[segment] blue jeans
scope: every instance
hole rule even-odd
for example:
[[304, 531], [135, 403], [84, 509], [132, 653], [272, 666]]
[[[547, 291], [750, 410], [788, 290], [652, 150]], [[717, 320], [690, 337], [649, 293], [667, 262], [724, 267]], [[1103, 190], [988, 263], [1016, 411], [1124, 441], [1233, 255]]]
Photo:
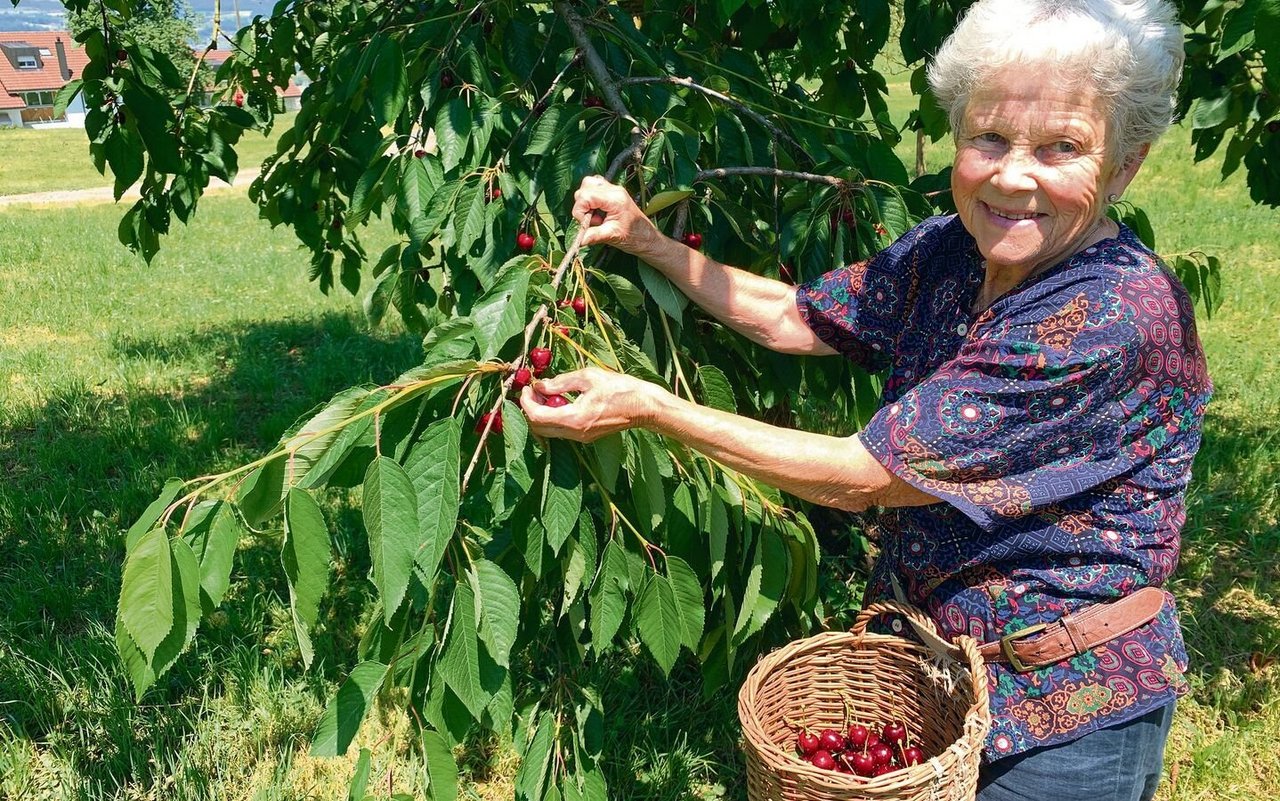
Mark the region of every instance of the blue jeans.
[[1151, 801], [1161, 776], [1164, 746], [1168, 735], [1175, 705], [1171, 703], [1130, 721], [1097, 731], [1063, 744], [1034, 749], [983, 766], [980, 774], [976, 801]]

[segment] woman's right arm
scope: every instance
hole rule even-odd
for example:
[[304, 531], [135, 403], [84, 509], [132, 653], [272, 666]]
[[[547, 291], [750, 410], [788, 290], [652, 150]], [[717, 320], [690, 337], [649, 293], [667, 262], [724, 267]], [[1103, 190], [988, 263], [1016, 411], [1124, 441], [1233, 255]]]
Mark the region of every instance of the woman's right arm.
[[584, 238], [584, 245], [607, 244], [632, 254], [661, 272], [697, 304], [717, 319], [758, 344], [779, 352], [806, 355], [831, 355], [837, 352], [816, 336], [801, 316], [796, 304], [796, 287], [720, 263], [662, 234], [635, 204], [625, 190], [597, 176], [587, 176], [575, 196], [574, 216], [580, 220], [588, 220], [596, 209], [606, 214], [601, 223], [589, 229]]

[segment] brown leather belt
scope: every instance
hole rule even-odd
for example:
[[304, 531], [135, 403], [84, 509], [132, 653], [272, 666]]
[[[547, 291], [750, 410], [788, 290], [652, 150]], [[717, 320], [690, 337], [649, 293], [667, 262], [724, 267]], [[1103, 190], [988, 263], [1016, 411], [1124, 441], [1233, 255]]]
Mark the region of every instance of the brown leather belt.
[[1148, 623], [1158, 615], [1164, 603], [1164, 592], [1157, 587], [1145, 587], [1114, 602], [1095, 604], [1064, 616], [1055, 622], [1035, 624], [1006, 635], [999, 640], [981, 645], [979, 651], [985, 661], [1010, 663], [1016, 671], [1022, 672], [1049, 665], [1074, 657]]

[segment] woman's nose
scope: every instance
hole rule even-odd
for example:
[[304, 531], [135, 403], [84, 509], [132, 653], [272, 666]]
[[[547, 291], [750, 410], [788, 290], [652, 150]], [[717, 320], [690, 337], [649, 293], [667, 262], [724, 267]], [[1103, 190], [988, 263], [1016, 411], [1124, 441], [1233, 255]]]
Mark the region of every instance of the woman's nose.
[[1035, 175], [1036, 166], [1035, 159], [1018, 148], [1010, 148], [997, 162], [991, 178], [992, 185], [1004, 192], [1011, 193], [1034, 191], [1037, 186]]

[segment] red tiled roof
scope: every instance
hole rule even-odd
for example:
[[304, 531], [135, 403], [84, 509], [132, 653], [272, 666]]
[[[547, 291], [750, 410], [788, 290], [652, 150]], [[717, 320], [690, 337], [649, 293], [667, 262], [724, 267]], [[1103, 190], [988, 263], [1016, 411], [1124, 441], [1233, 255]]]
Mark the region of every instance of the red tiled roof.
[[25, 108], [26, 105], [23, 99], [9, 93], [2, 80], [0, 80], [0, 110], [7, 109], [18, 109]]
[[[234, 55], [234, 51], [230, 50], [215, 49], [208, 52], [205, 58], [205, 63], [215, 69]], [[194, 48], [197, 58], [203, 50], [202, 48]]]
[[48, 50], [49, 54], [39, 56], [43, 66], [38, 69], [16, 69], [7, 57], [0, 56], [0, 85], [4, 86], [7, 93], [42, 90], [46, 91], [61, 89], [67, 82], [61, 75], [55, 43], [60, 38], [65, 49], [67, 63], [73, 79], [78, 77], [88, 62], [87, 54], [67, 31], [45, 31], [41, 32], [24, 31], [20, 32], [0, 32], [0, 44], [25, 44], [44, 50]]

